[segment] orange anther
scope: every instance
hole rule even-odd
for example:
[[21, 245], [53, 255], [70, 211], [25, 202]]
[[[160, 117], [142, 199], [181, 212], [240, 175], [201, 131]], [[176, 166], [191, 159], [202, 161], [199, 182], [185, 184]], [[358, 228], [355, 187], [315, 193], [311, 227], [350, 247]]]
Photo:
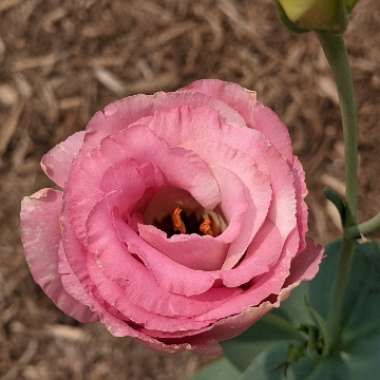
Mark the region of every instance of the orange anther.
[[173, 211], [171, 215], [172, 222], [174, 230], [183, 234], [186, 234], [186, 227], [181, 217], [181, 214], [183, 210], [179, 207], [176, 207]]
[[214, 232], [212, 226], [212, 221], [209, 216], [210, 215], [205, 214], [203, 217], [203, 221], [199, 227], [199, 230], [205, 235], [209, 235], [214, 236]]

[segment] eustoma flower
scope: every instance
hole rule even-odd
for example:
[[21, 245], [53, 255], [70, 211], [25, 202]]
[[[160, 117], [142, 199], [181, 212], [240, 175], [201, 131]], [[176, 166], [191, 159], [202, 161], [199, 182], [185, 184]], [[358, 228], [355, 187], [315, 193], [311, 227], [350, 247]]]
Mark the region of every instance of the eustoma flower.
[[301, 163], [293, 154], [287, 129], [273, 112], [258, 102], [254, 93], [234, 84], [216, 80], [201, 80], [175, 92], [132, 96], [108, 105], [103, 112], [96, 113], [84, 131], [76, 133], [47, 153], [42, 160], [42, 169], [62, 190], [44, 189], [23, 200], [21, 214], [22, 239], [27, 260], [35, 280], [60, 309], [81, 322], [100, 321], [116, 336], [131, 336], [142, 340], [154, 348], [170, 351], [216, 347], [217, 342], [238, 335], [270, 310], [278, 306], [301, 281], [312, 279], [317, 273], [323, 250], [306, 238], [308, 213], [304, 198], [307, 192]]

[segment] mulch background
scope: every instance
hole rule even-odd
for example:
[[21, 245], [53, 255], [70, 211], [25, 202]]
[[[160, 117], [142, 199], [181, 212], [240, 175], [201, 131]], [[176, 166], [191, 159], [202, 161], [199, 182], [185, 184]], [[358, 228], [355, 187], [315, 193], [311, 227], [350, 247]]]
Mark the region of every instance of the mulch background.
[[[335, 210], [328, 205], [321, 194], [327, 185], [340, 192], [344, 191], [343, 176], [343, 148], [336, 92], [327, 66], [314, 35], [295, 36], [288, 33], [276, 18], [272, 0], [158, 0], [0, 0], [0, 380], [22, 379], [35, 380], [81, 379], [174, 380], [188, 379], [204, 359], [190, 353], [169, 356], [151, 351], [138, 342], [111, 337], [101, 325], [81, 325], [60, 313], [32, 280], [22, 255], [18, 227], [20, 201], [22, 197], [50, 184], [39, 168], [41, 155], [70, 134], [83, 128], [92, 114], [114, 99], [138, 92], [151, 93], [161, 89], [171, 90], [198, 78], [215, 77], [233, 81], [257, 91], [260, 99], [279, 113], [288, 125], [294, 141], [294, 148], [305, 166], [310, 193], [309, 197], [311, 234], [323, 242], [337, 236], [339, 224]], [[360, 146], [361, 218], [367, 218], [380, 209], [379, 153], [380, 131], [380, 8], [377, 0], [362, 0], [356, 10], [347, 35], [358, 97], [361, 123]]]

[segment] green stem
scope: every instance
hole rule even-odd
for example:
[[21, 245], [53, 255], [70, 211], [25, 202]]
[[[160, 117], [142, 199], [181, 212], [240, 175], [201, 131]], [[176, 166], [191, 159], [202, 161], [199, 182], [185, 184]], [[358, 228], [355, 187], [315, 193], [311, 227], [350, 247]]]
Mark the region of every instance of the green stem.
[[356, 239], [356, 238], [360, 238], [361, 235], [367, 235], [377, 231], [380, 230], [380, 213], [368, 220], [358, 225], [354, 226], [352, 226], [347, 229], [345, 234], [347, 238]]
[[[357, 183], [357, 169], [358, 165], [357, 144], [357, 136], [358, 132], [357, 123], [357, 110], [353, 83], [347, 50], [342, 36], [326, 32], [318, 33], [320, 42], [334, 75], [337, 87], [340, 102], [345, 148], [345, 166], [346, 196], [350, 217], [345, 222], [345, 231], [350, 227], [356, 224], [357, 210], [357, 196], [358, 192]], [[334, 291], [334, 305], [329, 316], [329, 330], [331, 335], [332, 349], [339, 345], [341, 328], [344, 299], [352, 263], [353, 255], [355, 251], [355, 241], [344, 233], [341, 252], [339, 268]]]

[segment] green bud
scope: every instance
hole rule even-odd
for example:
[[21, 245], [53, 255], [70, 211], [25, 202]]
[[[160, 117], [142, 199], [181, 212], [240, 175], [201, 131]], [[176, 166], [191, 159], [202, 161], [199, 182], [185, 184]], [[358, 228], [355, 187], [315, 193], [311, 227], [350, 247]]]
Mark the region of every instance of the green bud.
[[277, 0], [283, 22], [293, 31], [298, 32], [304, 32], [312, 30], [327, 31], [337, 33], [342, 33], [346, 29], [347, 23], [347, 18], [349, 13], [359, 0]]

